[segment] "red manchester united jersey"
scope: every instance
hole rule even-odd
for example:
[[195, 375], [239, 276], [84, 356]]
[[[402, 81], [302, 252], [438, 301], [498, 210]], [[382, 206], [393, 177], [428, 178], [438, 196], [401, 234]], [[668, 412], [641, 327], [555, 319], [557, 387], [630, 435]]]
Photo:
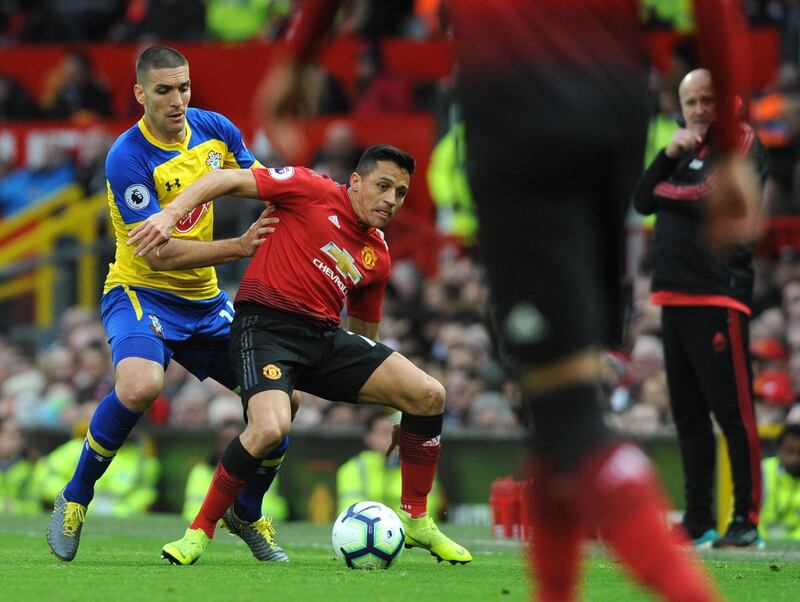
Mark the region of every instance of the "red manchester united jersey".
[[381, 315], [381, 303], [391, 268], [389, 253], [381, 232], [374, 228], [365, 229], [359, 224], [345, 186], [337, 184], [329, 178], [304, 167], [253, 169], [261, 199], [276, 205], [275, 217], [281, 219], [278, 227], [257, 250], [246, 271], [236, 298], [237, 302], [253, 302], [277, 309], [303, 315], [329, 327], [337, 327], [346, 298], [348, 315], [370, 322], [379, 322]]

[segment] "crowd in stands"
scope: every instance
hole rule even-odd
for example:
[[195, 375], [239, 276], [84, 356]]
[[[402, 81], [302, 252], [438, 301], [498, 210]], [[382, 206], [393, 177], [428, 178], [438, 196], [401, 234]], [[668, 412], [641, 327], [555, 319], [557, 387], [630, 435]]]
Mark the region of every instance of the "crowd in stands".
[[[445, 431], [470, 427], [498, 432], [519, 429], [523, 419], [519, 392], [498, 359], [485, 313], [487, 290], [474, 248], [476, 227], [464, 171], [464, 127], [448, 95], [449, 81], [438, 82], [435, 91], [413, 87], [385, 67], [379, 44], [368, 45], [357, 59], [356, 95], [351, 97], [336, 78], [320, 68], [309, 84], [315, 90], [305, 116], [353, 113], [364, 116], [426, 108], [436, 113], [437, 143], [426, 178], [439, 215], [438, 227], [455, 242], [442, 248], [436, 276], [426, 279], [410, 261], [395, 262], [379, 337], [443, 383], [447, 391]], [[289, 0], [120, 0], [114, 1], [0, 0], [0, 44], [167, 40], [273, 40], [286, 30]], [[74, 433], [79, 441], [94, 404], [114, 386], [109, 348], [97, 313], [74, 308], [61, 316], [59, 337], [47, 348], [35, 349], [0, 335], [0, 472], [5, 480], [34, 479], [33, 463], [11, 479], [8, 469], [25, 453], [24, 432], [40, 428]], [[796, 236], [786, 236], [760, 249], [751, 337], [757, 419], [760, 425], [800, 424], [800, 275], [800, 227]], [[675, 433], [671, 422], [657, 307], [650, 304], [646, 252], [641, 252], [641, 269], [630, 277], [631, 299], [626, 347], [603, 354], [603, 399], [610, 424], [625, 432], [645, 436]], [[800, 4], [764, 0], [746, 3], [753, 23], [779, 25], [784, 32], [783, 63], [772, 84], [754, 94], [749, 109], [753, 123], [770, 153], [770, 173], [764, 202], [770, 216], [800, 216]], [[0, 122], [55, 119], [81, 124], [109, 117], [134, 118], [139, 107], [114, 108], [109, 89], [83, 52], [71, 51], [45, 78], [42, 96], [35, 98], [15, 80], [0, 73]], [[0, 218], [10, 215], [70, 182], [79, 182], [89, 194], [105, 190], [104, 159], [112, 139], [102, 134], [85, 140], [78, 155], [52, 142], [41, 164], [16, 168], [0, 163]], [[240, 398], [213, 381], [199, 382], [174, 361], [167, 370], [165, 392], [152, 406], [144, 426], [218, 430], [241, 420]], [[441, 2], [353, 0], [339, 22], [338, 33], [375, 41], [390, 35], [426, 39], [442, 36]], [[308, 165], [341, 183], [347, 181], [363, 148], [346, 122], [334, 122]], [[676, 72], [654, 82], [654, 112], [646, 162], [662, 148], [678, 125], [677, 83], [688, 69], [676, 55]], [[348, 427], [366, 424], [373, 410], [304, 395], [293, 429]], [[47, 503], [47, 473], [40, 467], [36, 497], [21, 504]], [[228, 268], [219, 271], [230, 294], [237, 282]], [[132, 457], [148, 457], [145, 443], [131, 443]], [[157, 479], [158, 466], [150, 464], [143, 478]], [[208, 467], [199, 466], [197, 479], [207, 479]], [[648, 233], [650, 224], [634, 222], [631, 226]], [[260, 157], [265, 164], [275, 165], [280, 159]], [[53, 479], [62, 484], [69, 475]]]
[[[518, 395], [495, 359], [484, 317], [486, 294], [479, 267], [470, 257], [449, 248], [442, 256], [439, 276], [426, 281], [411, 263], [401, 261], [395, 264], [385, 303], [380, 335], [382, 340], [408, 357], [444, 383], [448, 391], [446, 426], [452, 428], [474, 427], [505, 430], [519, 424]], [[59, 338], [45, 349], [28, 349], [7, 339], [0, 339], [0, 420], [12, 418], [25, 428], [70, 429], [88, 405], [95, 403], [109, 392], [114, 383], [110, 353], [99, 317], [94, 312], [73, 308], [62, 316]], [[150, 425], [167, 425], [192, 429], [214, 428], [228, 419], [241, 417], [241, 404], [238, 397], [214, 381], [200, 382], [174, 361], [167, 370], [164, 395], [156, 401], [148, 416]], [[295, 428], [313, 427], [324, 424], [326, 428], [347, 427], [361, 423], [370, 409], [348, 404], [337, 404], [305, 394], [295, 421]]]
[[[104, 41], [134, 41], [160, 39], [198, 42], [211, 40], [238, 41], [257, 39], [271, 40], [281, 35], [287, 28], [292, 0], [72, 0], [68, 3], [57, 0], [3, 0], [0, 4], [0, 44], [97, 42]], [[440, 0], [394, 0], [390, 2], [375, 0], [352, 0], [346, 3], [338, 25], [339, 35], [355, 35], [372, 39], [389, 36], [425, 38], [437, 35], [441, 32]]]

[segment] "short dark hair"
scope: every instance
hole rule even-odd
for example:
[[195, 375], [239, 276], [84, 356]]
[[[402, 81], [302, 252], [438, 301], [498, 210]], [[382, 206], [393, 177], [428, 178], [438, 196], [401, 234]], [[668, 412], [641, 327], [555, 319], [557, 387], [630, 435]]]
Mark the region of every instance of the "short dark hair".
[[778, 447], [782, 444], [786, 438], [791, 437], [800, 437], [800, 424], [790, 423], [791, 424], [786, 424], [778, 439]]
[[415, 159], [409, 154], [391, 145], [383, 144], [379, 144], [367, 148], [360, 158], [355, 170], [360, 176], [364, 177], [373, 171], [377, 165], [377, 161], [389, 161], [394, 163], [412, 175], [415, 170]]
[[166, 46], [159, 45], [155, 45], [144, 50], [137, 59], [136, 64], [136, 80], [140, 83], [144, 80], [144, 76], [147, 71], [154, 69], [174, 68], [183, 66], [188, 64], [187, 60], [181, 53], [174, 49]]

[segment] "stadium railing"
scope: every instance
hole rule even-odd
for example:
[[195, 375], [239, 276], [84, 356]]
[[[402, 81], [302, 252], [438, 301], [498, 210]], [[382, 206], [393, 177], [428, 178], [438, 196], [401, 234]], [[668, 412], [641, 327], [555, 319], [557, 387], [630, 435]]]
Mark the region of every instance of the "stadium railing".
[[[0, 224], [0, 303], [32, 297], [33, 324], [38, 330], [46, 331], [55, 325], [58, 308], [56, 302], [57, 293], [66, 295], [78, 305], [87, 308], [95, 307], [98, 297], [98, 260], [96, 246], [101, 236], [98, 220], [104, 214], [107, 201], [104, 192], [87, 198], [79, 185], [71, 185], [50, 198], [7, 220]], [[66, 262], [75, 262], [75, 279], [59, 278], [59, 269]], [[74, 240], [78, 248], [70, 253], [57, 248], [58, 243], [66, 237]], [[73, 288], [68, 291], [62, 289], [66, 279]]]

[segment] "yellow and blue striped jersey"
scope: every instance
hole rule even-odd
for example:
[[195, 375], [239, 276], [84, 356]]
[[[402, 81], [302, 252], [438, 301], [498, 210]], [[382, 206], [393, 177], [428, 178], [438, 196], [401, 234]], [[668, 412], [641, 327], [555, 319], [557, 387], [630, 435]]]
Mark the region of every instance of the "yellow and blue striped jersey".
[[[148, 131], [143, 118], [119, 137], [109, 151], [105, 164], [109, 207], [116, 240], [115, 262], [110, 264], [104, 293], [119, 285], [137, 286], [160, 290], [193, 300], [210, 299], [219, 293], [215, 269], [210, 267], [170, 271], [153, 271], [143, 257], [133, 256], [133, 247], [127, 246], [128, 234], [135, 226], [167, 205], [190, 184], [212, 170], [223, 168], [248, 168], [259, 164], [244, 143], [240, 131], [225, 117], [217, 113], [194, 108], [186, 111], [187, 133], [183, 142], [168, 144], [159, 141]], [[213, 239], [213, 203], [209, 202], [198, 207], [179, 222], [173, 232], [174, 238], [208, 241]]]

